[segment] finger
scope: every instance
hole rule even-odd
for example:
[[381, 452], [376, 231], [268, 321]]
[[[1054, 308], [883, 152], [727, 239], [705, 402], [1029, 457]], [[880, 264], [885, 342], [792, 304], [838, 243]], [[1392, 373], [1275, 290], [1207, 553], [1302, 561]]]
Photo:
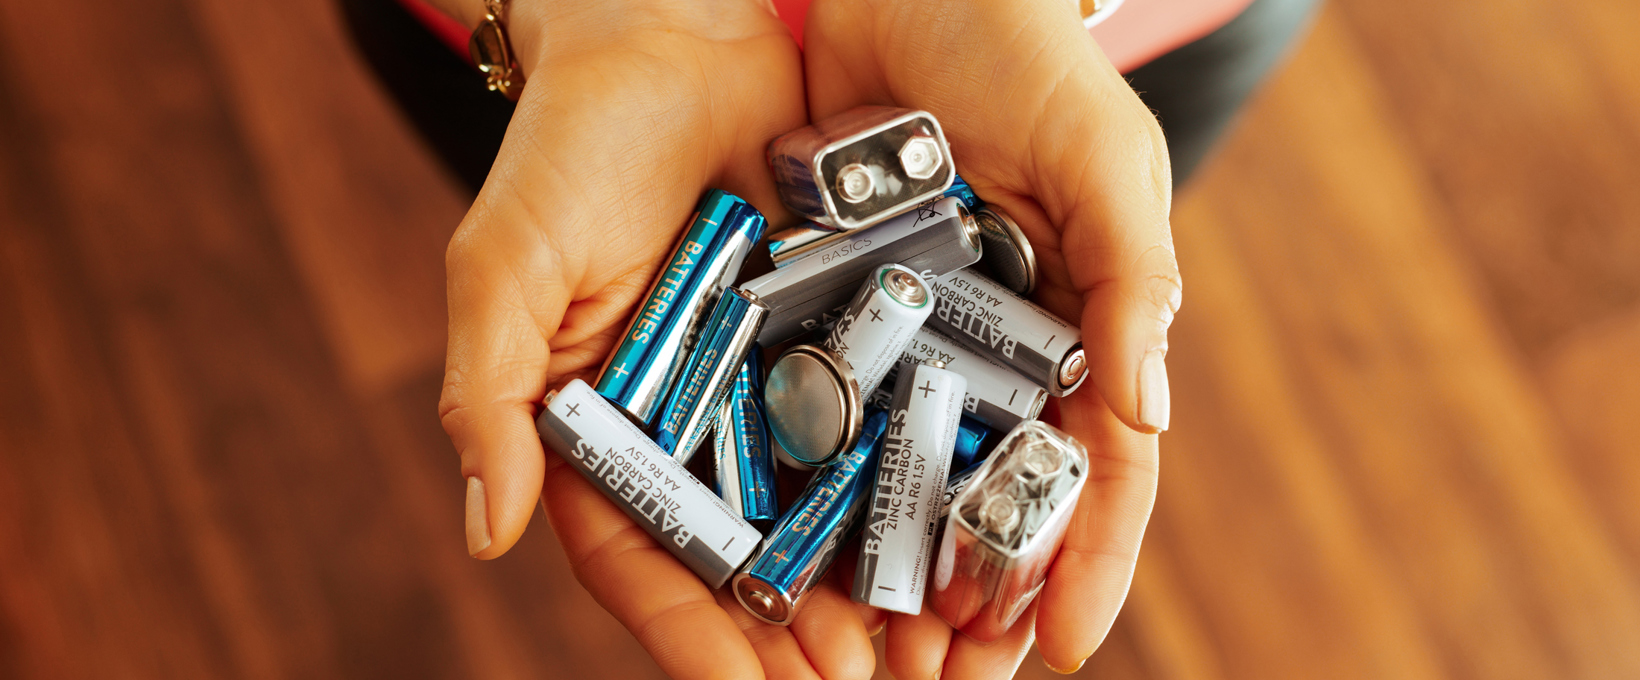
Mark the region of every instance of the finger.
[[839, 588], [835, 575], [831, 575], [807, 595], [790, 627], [809, 661], [820, 674], [829, 680], [866, 679], [871, 677], [875, 663], [875, 654], [857, 605], [850, 600], [848, 594]]
[[547, 466], [542, 505], [576, 575], [595, 600], [627, 628], [667, 674], [676, 678], [759, 677], [760, 659], [739, 627], [714, 597], [714, 593], [555, 454]]
[[961, 634], [954, 637], [949, 647], [941, 676], [942, 680], [963, 680], [1013, 677], [1030, 648], [1035, 636], [1035, 620], [1036, 607], [1034, 603], [1016, 622], [1004, 636], [990, 643], [981, 643]]
[[1111, 627], [1127, 595], [1154, 500], [1159, 469], [1158, 436], [1139, 434], [1118, 421], [1100, 400], [1097, 392], [1082, 390], [1061, 401], [1062, 427], [1085, 444], [1090, 452], [1090, 472], [1063, 543], [1038, 600], [1039, 648], [1046, 663], [1053, 669], [1075, 670], [1096, 651]]
[[[1124, 81], [1104, 77], [1094, 66], [1101, 58], [1084, 34], [1083, 49], [1067, 49], [1060, 69], [1066, 79], [1045, 99], [1031, 136], [1031, 164], [1023, 169], [1030, 180], [1030, 192], [1051, 224], [1060, 225], [1058, 244], [1049, 244], [1045, 269], [1065, 278], [1065, 286], [1051, 286], [1081, 294], [1081, 323], [1091, 382], [1117, 416], [1130, 427], [1149, 434], [1166, 430], [1170, 419], [1170, 398], [1166, 370], [1167, 332], [1182, 301], [1182, 283], [1174, 254], [1170, 225], [1171, 177], [1165, 141], [1155, 119]], [[1086, 121], [1098, 119], [1099, 126], [1089, 126]]]
[[771, 680], [817, 680], [821, 677], [809, 662], [795, 636], [787, 627], [764, 623], [746, 611], [728, 588], [716, 590], [715, 596], [719, 604], [737, 624], [755, 651], [761, 663], [764, 675]]
[[[466, 533], [469, 553], [484, 560], [504, 554], [523, 533], [541, 490], [543, 451], [533, 426], [534, 406], [543, 399], [550, 352], [545, 340], [557, 325], [568, 298], [551, 262], [535, 262], [540, 275], [528, 282], [536, 296], [533, 307], [518, 278], [501, 275], [510, 269], [495, 257], [509, 245], [495, 242], [497, 231], [473, 228], [486, 217], [477, 209], [452, 240], [447, 255], [450, 330], [445, 378], [439, 405], [441, 422], [461, 458], [461, 473], [467, 480]], [[547, 313], [538, 317], [532, 310], [543, 309]]]
[[892, 675], [902, 680], [932, 680], [939, 677], [953, 636], [953, 630], [926, 604], [922, 611], [916, 616], [897, 613], [890, 615], [885, 644], [885, 660]]

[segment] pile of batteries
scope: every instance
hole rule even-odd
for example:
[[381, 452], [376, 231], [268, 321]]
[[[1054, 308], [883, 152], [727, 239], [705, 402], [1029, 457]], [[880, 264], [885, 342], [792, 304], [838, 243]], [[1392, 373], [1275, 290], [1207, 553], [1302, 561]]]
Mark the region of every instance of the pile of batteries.
[[[1078, 388], [1086, 371], [1079, 330], [1026, 300], [1037, 279], [1031, 247], [1011, 218], [983, 204], [958, 176], [938, 122], [926, 112], [866, 106], [775, 139], [767, 154], [784, 203], [813, 222], [768, 236], [774, 271], [736, 285], [748, 253], [762, 240], [766, 219], [745, 201], [718, 190], [709, 193], [593, 386], [577, 379], [550, 397], [537, 425], [544, 441], [714, 589], [729, 580], [741, 605], [764, 622], [787, 625], [841, 548], [858, 533], [860, 550], [852, 596], [859, 603], [910, 614], [920, 613], [925, 592], [938, 615], [980, 641], [999, 638], [1033, 599], [1059, 546], [1089, 468], [1085, 448], [1036, 418], [1049, 398]], [[814, 473], [800, 496], [781, 514], [775, 498], [776, 461]], [[716, 494], [684, 468], [711, 434]], [[777, 358], [763, 371], [765, 348]]]

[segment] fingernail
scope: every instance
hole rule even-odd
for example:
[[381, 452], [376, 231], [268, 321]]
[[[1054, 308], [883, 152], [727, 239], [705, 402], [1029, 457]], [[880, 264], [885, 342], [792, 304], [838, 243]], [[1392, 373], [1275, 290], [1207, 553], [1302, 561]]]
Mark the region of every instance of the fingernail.
[[1165, 349], [1154, 349], [1145, 355], [1139, 373], [1139, 406], [1138, 419], [1140, 423], [1159, 432], [1168, 430], [1170, 414], [1170, 394], [1165, 362]]
[[465, 532], [469, 556], [475, 556], [488, 547], [492, 543], [487, 516], [486, 490], [482, 480], [476, 477], [468, 477], [465, 507]]
[[1067, 675], [1075, 673], [1085, 664], [1086, 658], [1076, 662], [1075, 666], [1067, 668], [1061, 668], [1053, 666], [1045, 661], [1045, 665], [1054, 672], [1063, 675]]

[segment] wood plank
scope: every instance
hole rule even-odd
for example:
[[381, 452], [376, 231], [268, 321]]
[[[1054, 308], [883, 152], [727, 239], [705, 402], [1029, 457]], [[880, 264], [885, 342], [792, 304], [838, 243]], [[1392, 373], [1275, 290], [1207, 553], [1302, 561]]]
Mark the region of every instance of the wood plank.
[[[1583, 497], [1564, 463], [1564, 446], [1500, 325], [1478, 301], [1486, 299], [1459, 246], [1444, 232], [1447, 206], [1426, 188], [1419, 160], [1396, 131], [1379, 81], [1337, 12], [1322, 15], [1315, 40], [1268, 92], [1266, 122], [1254, 119], [1215, 168], [1237, 182], [1197, 196], [1230, 237], [1270, 310], [1280, 353], [1292, 362], [1304, 408], [1299, 423], [1321, 434], [1346, 495], [1370, 523], [1363, 547], [1386, 560], [1391, 576], [1415, 608], [1421, 633], [1438, 646], [1444, 672], [1459, 677], [1617, 677], [1640, 672], [1634, 641], [1640, 638], [1640, 601], [1605, 526]], [[1180, 254], [1219, 252], [1188, 243], [1193, 227], [1180, 219]], [[1266, 428], [1293, 428], [1293, 420], [1265, 420]], [[1244, 361], [1237, 352], [1216, 363]]]

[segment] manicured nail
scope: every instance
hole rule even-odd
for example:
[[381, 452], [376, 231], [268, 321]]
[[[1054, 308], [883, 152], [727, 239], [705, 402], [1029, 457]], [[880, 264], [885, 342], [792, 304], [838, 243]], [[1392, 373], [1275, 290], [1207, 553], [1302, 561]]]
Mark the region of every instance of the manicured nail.
[[470, 556], [475, 556], [489, 546], [492, 541], [488, 523], [485, 485], [480, 478], [470, 476], [467, 481], [465, 512], [465, 530], [467, 545]]
[[1067, 675], [1075, 673], [1086, 663], [1086, 657], [1075, 664], [1075, 665], [1069, 668], [1059, 668], [1045, 662], [1048, 668], [1054, 672], [1063, 675]]
[[1165, 362], [1165, 349], [1154, 349], [1145, 355], [1139, 373], [1139, 405], [1138, 420], [1142, 424], [1160, 432], [1168, 429], [1170, 414], [1170, 394]]

